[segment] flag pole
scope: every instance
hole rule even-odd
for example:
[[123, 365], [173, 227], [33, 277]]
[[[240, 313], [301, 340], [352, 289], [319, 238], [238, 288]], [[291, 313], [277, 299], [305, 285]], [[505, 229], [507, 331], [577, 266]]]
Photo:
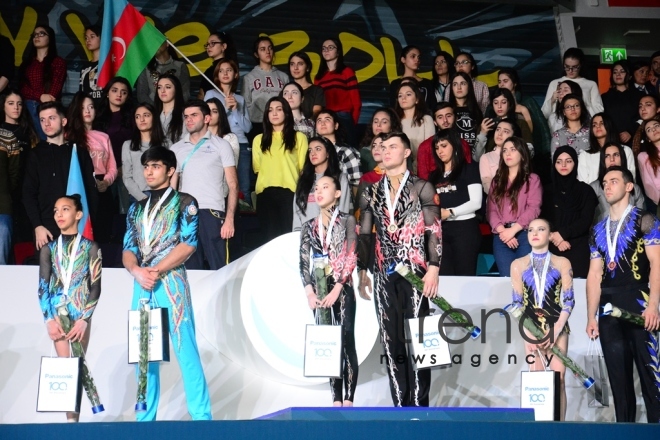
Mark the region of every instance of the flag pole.
[[218, 86], [201, 71], [191, 60], [187, 57], [175, 46], [167, 39], [168, 40], [166, 40], [169, 46], [173, 48], [176, 52], [188, 62], [206, 81], [212, 85], [212, 87], [220, 93], [223, 94], [223, 93]]

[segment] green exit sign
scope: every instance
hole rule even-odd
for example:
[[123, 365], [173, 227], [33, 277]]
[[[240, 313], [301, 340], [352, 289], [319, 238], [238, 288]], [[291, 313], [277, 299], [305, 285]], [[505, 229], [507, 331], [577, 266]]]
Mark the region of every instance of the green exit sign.
[[600, 58], [601, 64], [612, 64], [615, 62], [627, 59], [627, 50], [624, 48], [601, 48], [600, 53]]

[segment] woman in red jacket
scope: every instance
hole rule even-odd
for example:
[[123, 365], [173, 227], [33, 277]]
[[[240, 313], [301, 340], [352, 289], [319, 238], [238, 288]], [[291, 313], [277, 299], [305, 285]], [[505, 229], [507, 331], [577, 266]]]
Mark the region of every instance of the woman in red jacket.
[[335, 111], [346, 131], [348, 144], [353, 147], [357, 147], [355, 128], [358, 122], [362, 105], [355, 73], [350, 67], [344, 65], [342, 45], [338, 38], [324, 40], [322, 48], [322, 55], [324, 62], [321, 62], [314, 83], [323, 88], [326, 101], [326, 108]]

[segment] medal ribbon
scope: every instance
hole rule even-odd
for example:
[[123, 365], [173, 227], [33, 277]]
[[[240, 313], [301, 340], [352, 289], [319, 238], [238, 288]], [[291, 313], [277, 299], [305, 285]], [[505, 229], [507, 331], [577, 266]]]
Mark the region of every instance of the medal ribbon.
[[534, 263], [534, 256], [533, 251], [530, 255], [530, 261], [532, 268], [536, 290], [535, 295], [536, 303], [538, 307], [542, 308], [543, 306], [546, 280], [550, 262], [551, 258], [551, 254], [548, 252], [546, 252], [545, 260], [540, 278], [535, 268]]
[[324, 230], [322, 218], [322, 212], [319, 216], [318, 221], [318, 231], [324, 254], [327, 255], [331, 240], [332, 231], [337, 217], [339, 213], [339, 209], [335, 208], [330, 220], [328, 227], [328, 232], [324, 242]]
[[151, 193], [150, 195], [144, 209], [142, 218], [143, 232], [143, 242], [144, 246], [150, 247], [151, 243], [151, 232], [155, 218], [159, 208], [171, 192], [173, 188], [169, 187], [168, 188], [155, 206], [150, 216], [149, 214], [149, 210], [151, 198]]
[[397, 191], [393, 203], [390, 197], [390, 191], [389, 180], [386, 176], [383, 180], [386, 194], [386, 203], [388, 210], [390, 225], [396, 225], [394, 215], [394, 210], [398, 203], [402, 190], [406, 183], [409, 176], [409, 171], [406, 170], [402, 179], [399, 187]]
[[607, 249], [610, 263], [614, 263], [616, 247], [618, 237], [625, 219], [632, 209], [633, 205], [628, 205], [628, 206], [619, 220], [613, 240], [612, 239], [610, 229], [610, 216], [608, 216], [608, 220], [606, 228]]
[[63, 256], [63, 242], [62, 235], [59, 236], [57, 246], [58, 262], [60, 267], [63, 286], [64, 301], [67, 301], [72, 276], [75, 257], [79, 247], [81, 239], [81, 234], [78, 233], [74, 241], [73, 248], [69, 256], [68, 264], [66, 268], [64, 267]]

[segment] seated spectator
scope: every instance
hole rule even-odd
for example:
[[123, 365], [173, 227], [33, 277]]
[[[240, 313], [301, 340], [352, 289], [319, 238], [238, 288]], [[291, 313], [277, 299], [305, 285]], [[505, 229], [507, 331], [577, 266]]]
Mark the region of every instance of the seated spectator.
[[[619, 143], [607, 143], [599, 150], [600, 162], [598, 178], [592, 182], [590, 184], [596, 195], [598, 202], [595, 213], [593, 224], [598, 223], [609, 215], [609, 209], [610, 205], [606, 200], [602, 182], [608, 168], [612, 166], [618, 166], [629, 169], [628, 166], [627, 154]], [[641, 188], [635, 182], [633, 191], [629, 199], [629, 203], [641, 209], [645, 209], [645, 201], [644, 194]]]
[[440, 275], [476, 276], [477, 259], [481, 242], [481, 235], [479, 223], [476, 217], [476, 211], [480, 209], [482, 204], [482, 192], [477, 165], [466, 162], [460, 137], [456, 131], [451, 129], [442, 129], [434, 136], [436, 169], [432, 173], [429, 180], [434, 186], [436, 190], [441, 209], [443, 245], [443, 257], [440, 268]]
[[151, 147], [159, 147], [165, 145], [164, 135], [154, 106], [148, 103], [141, 103], [134, 112], [135, 128], [130, 139], [124, 142], [122, 149], [122, 180], [130, 196], [130, 202], [140, 201], [148, 197], [145, 192], [151, 190], [146, 182], [141, 161], [142, 154]]
[[326, 106], [325, 95], [322, 88], [313, 84], [311, 77], [311, 73], [313, 66], [310, 58], [304, 51], [298, 51], [291, 54], [289, 58], [289, 75], [291, 79], [300, 85], [303, 90], [303, 100], [301, 108], [302, 112], [306, 119], [313, 120], [320, 110]]
[[458, 71], [452, 79], [448, 101], [454, 109], [456, 117], [456, 127], [462, 139], [466, 141], [469, 145], [471, 150], [471, 156], [474, 157], [476, 138], [483, 118], [483, 114], [476, 96], [473, 83], [469, 75], [463, 72]]
[[660, 99], [654, 95], [641, 96], [639, 100], [638, 109], [638, 113], [640, 118], [638, 121], [639, 126], [633, 139], [632, 149], [635, 156], [645, 149], [645, 144], [647, 141], [643, 128], [644, 123], [655, 118], [656, 115], [660, 114]]
[[646, 203], [648, 210], [655, 213], [660, 202], [660, 175], [657, 170], [660, 166], [660, 117], [656, 116], [654, 119], [645, 122], [643, 126], [644, 131], [647, 138], [647, 143], [644, 151], [640, 152], [638, 158], [639, 168], [643, 186], [647, 196], [653, 204]]
[[630, 87], [638, 93], [645, 96], [646, 95], [656, 94], [654, 87], [649, 82], [649, 75], [651, 67], [650, 62], [646, 60], [640, 60], [633, 63], [631, 67], [632, 77], [630, 80]]
[[580, 151], [589, 149], [589, 125], [590, 119], [589, 114], [585, 112], [585, 105], [580, 96], [569, 94], [562, 99], [561, 104], [563, 119], [563, 127], [553, 133], [552, 138], [551, 150], [554, 156], [554, 151], [560, 146], [567, 145], [579, 152]]
[[208, 56], [213, 60], [211, 64], [204, 73], [205, 78], [201, 79], [200, 85], [197, 97], [200, 99], [206, 99], [205, 94], [210, 90], [214, 89], [213, 84], [215, 82], [217, 63], [223, 59], [238, 62], [237, 52], [230, 35], [223, 31], [215, 31], [210, 34], [204, 47]]
[[624, 60], [613, 63], [610, 79], [611, 88], [608, 91], [602, 94], [602, 98], [604, 106], [604, 111], [613, 121], [615, 132], [618, 136], [618, 141], [624, 144], [630, 144], [638, 126], [636, 119], [639, 100], [639, 94], [629, 87], [629, 82], [631, 77], [629, 64]]
[[530, 158], [527, 146], [522, 138], [514, 137], [506, 140], [503, 145], [499, 168], [492, 182], [489, 196], [487, 202], [487, 217], [493, 233], [493, 252], [500, 276], [509, 276], [512, 261], [530, 253], [531, 247], [528, 241], [526, 229], [531, 221], [539, 216], [542, 200], [542, 190], [539, 177], [530, 171]]
[[[454, 66], [457, 73], [462, 73], [467, 74], [470, 79], [472, 84], [471, 88], [474, 92], [477, 104], [483, 116], [490, 101], [488, 86], [483, 82], [476, 79], [478, 75], [478, 69], [474, 57], [469, 52], [459, 52], [455, 58]], [[449, 94], [445, 90], [445, 100], [452, 102], [449, 98]]]
[[579, 48], [568, 48], [563, 55], [563, 69], [566, 76], [554, 80], [549, 84], [544, 102], [542, 108], [544, 115], [549, 119], [555, 104], [562, 100], [558, 87], [560, 83], [566, 80], [571, 80], [578, 84], [582, 91], [581, 97], [584, 104], [583, 109], [590, 115], [598, 113], [604, 110], [597, 83], [582, 77], [581, 72], [585, 63], [584, 53]]
[[[435, 135], [428, 138], [419, 145], [417, 157], [417, 175], [421, 178], [427, 180], [432, 172], [436, 169], [435, 158], [435, 153], [433, 143]], [[436, 131], [447, 129], [452, 129], [457, 130], [455, 125], [456, 119], [454, 110], [448, 102], [439, 102], [436, 106], [433, 115], [433, 120]], [[466, 141], [462, 139], [461, 142], [466, 163], [473, 163], [472, 153], [470, 147]]]
[[390, 83], [390, 107], [396, 107], [398, 99], [400, 85], [407, 80], [412, 81], [417, 87], [419, 91], [420, 99], [425, 103], [424, 107], [427, 111], [434, 108], [436, 103], [436, 99], [432, 80], [420, 77], [417, 73], [421, 63], [421, 52], [418, 47], [409, 45], [403, 48], [400, 57], [400, 62], [404, 68], [403, 74], [400, 78], [396, 79]]
[[397, 89], [397, 99], [395, 109], [401, 121], [403, 131], [409, 138], [412, 152], [411, 156], [412, 170], [417, 170], [417, 151], [420, 144], [435, 133], [435, 127], [433, 123], [433, 119], [426, 113], [426, 108], [420, 91], [414, 83], [410, 82], [402, 82]]
[[159, 80], [163, 74], [167, 74], [177, 78], [180, 85], [182, 96], [184, 103], [190, 96], [190, 76], [188, 66], [183, 62], [176, 60], [176, 53], [165, 40], [145, 69], [139, 76], [136, 84], [137, 98], [138, 102], [143, 102], [154, 103], [156, 93]]
[[[432, 72], [432, 79], [437, 103], [447, 101], [448, 93], [448, 89], [450, 85], [451, 79], [455, 73], [455, 69], [454, 65], [455, 61], [453, 57], [448, 53], [444, 51], [438, 51], [434, 59], [434, 64]], [[435, 107], [429, 107], [430, 110]]]
[[554, 163], [552, 174], [553, 183], [544, 188], [541, 216], [550, 222], [552, 230], [550, 237], [550, 251], [555, 255], [562, 256], [569, 259], [575, 278], [586, 278], [589, 267], [589, 239], [592, 222], [597, 204], [596, 196], [592, 188], [587, 184], [577, 179], [578, 153], [570, 146], [561, 146], [555, 150], [553, 157]]
[[371, 120], [371, 124], [367, 126], [364, 137], [360, 143], [360, 168], [362, 172], [367, 172], [373, 169], [377, 165], [371, 154], [372, 144], [374, 137], [381, 133], [398, 132], [402, 131], [401, 123], [397, 114], [390, 107], [380, 107], [375, 110]]
[[98, 86], [97, 82], [98, 78], [98, 65], [100, 53], [100, 49], [101, 27], [96, 25], [92, 25], [85, 28], [85, 32], [84, 36], [86, 48], [91, 54], [92, 59], [83, 64], [80, 74], [79, 91], [84, 92], [93, 99], [95, 105], [99, 104], [102, 97], [102, 88]]
[[[498, 122], [495, 126], [493, 140], [493, 149], [482, 155], [479, 160], [479, 165], [480, 177], [484, 193], [488, 194], [491, 189], [491, 183], [495, 177], [499, 168], [501, 161], [501, 153], [504, 142], [511, 137], [519, 137], [520, 131], [519, 126], [506, 119]], [[485, 143], [485, 139], [482, 141]]]
[[291, 82], [285, 86], [280, 95], [289, 102], [294, 118], [294, 129], [304, 134], [309, 140], [315, 135], [315, 123], [311, 120], [306, 118], [302, 112], [302, 104], [304, 100], [302, 87], [297, 82]]
[[[589, 139], [589, 149], [581, 151], [579, 155], [579, 163], [577, 169], [577, 177], [579, 181], [586, 183], [590, 183], [598, 179], [600, 166], [600, 152], [604, 145], [611, 144], [618, 144], [618, 137], [612, 119], [605, 113], [598, 113], [592, 118]], [[629, 147], [623, 146], [632, 175], [635, 176], [636, 172], [634, 157], [632, 151]]]

